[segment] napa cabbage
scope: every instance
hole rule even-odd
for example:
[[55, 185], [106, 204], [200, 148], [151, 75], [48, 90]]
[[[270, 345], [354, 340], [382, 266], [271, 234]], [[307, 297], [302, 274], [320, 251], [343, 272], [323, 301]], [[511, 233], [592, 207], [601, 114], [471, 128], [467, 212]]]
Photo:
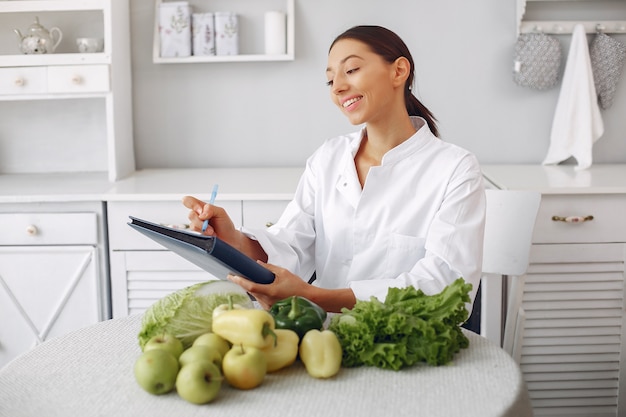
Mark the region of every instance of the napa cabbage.
[[212, 327], [212, 314], [214, 309], [223, 304], [227, 304], [231, 298], [232, 302], [252, 309], [253, 305], [248, 294], [239, 286], [229, 281], [214, 280], [195, 284], [174, 292], [158, 300], [147, 309], [143, 315], [141, 325], [141, 329], [138, 335], [139, 344], [142, 349], [150, 338], [159, 334], [168, 333], [180, 339], [185, 348], [189, 347], [199, 335], [211, 331]]

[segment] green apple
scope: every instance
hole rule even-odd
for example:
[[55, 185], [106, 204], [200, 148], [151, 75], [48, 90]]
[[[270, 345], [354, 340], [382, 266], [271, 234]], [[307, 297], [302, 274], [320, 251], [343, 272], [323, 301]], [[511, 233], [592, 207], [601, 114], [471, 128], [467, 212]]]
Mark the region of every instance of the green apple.
[[179, 395], [185, 400], [195, 404], [204, 404], [210, 402], [216, 398], [219, 392], [223, 378], [219, 369], [214, 363], [207, 361], [196, 361], [184, 365], [180, 370], [176, 379], [176, 388]]
[[143, 349], [144, 352], [148, 350], [156, 349], [160, 349], [168, 351], [174, 356], [178, 359], [183, 351], [184, 349], [182, 342], [179, 339], [172, 335], [165, 332], [164, 334], [153, 336], [146, 344]]
[[244, 390], [255, 388], [263, 382], [267, 371], [267, 363], [266, 358], [262, 351], [258, 348], [240, 345], [234, 345], [226, 354], [222, 360], [222, 371], [224, 376], [230, 385], [236, 388]]
[[201, 361], [206, 361], [211, 362], [221, 369], [222, 356], [218, 350], [209, 346], [199, 345], [192, 346], [187, 349], [180, 355], [179, 360], [180, 365], [184, 366], [189, 363]]
[[159, 395], [167, 393], [174, 389], [178, 371], [179, 371], [179, 365], [178, 361], [172, 354], [165, 350], [159, 349], [152, 349], [142, 353], [136, 361], [134, 367], [135, 378], [139, 385], [146, 391], [152, 394]]
[[220, 336], [214, 333], [210, 332], [201, 335], [193, 342], [193, 346], [199, 345], [203, 345], [215, 348], [219, 351], [222, 357], [230, 350], [230, 343]]

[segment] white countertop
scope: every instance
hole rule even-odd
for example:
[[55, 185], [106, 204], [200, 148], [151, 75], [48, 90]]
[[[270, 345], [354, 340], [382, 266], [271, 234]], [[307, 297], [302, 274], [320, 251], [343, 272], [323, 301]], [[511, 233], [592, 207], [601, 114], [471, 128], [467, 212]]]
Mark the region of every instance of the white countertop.
[[[0, 203], [63, 202], [88, 201], [179, 201], [185, 194], [208, 200], [214, 183], [219, 184], [218, 200], [290, 200], [295, 192], [303, 167], [287, 167], [283, 168], [219, 168], [197, 169], [157, 169], [137, 171], [128, 177], [116, 182], [109, 182], [105, 173], [12, 174], [0, 175]], [[537, 164], [529, 165], [492, 165], [486, 164], [481, 166], [486, 179], [500, 189], [534, 190], [546, 194], [617, 194], [626, 193], [626, 164], [599, 164], [583, 171], [576, 171], [573, 165], [542, 166]]]
[[560, 165], [544, 166], [536, 164], [532, 165], [481, 165], [484, 176], [499, 189], [539, 191], [544, 194], [621, 194], [626, 193], [626, 164], [602, 164], [592, 165], [588, 170], [576, 171], [574, 165]]
[[125, 179], [115, 182], [109, 182], [105, 173], [14, 174], [0, 175], [0, 203], [63, 202], [86, 201], [156, 201], [179, 200], [185, 195], [193, 195], [203, 199], [208, 199], [214, 184], [219, 184], [219, 200], [290, 200], [296, 189], [303, 168], [217, 168], [213, 169], [165, 169], [137, 171]]
[[107, 175], [103, 173], [56, 173], [54, 174], [6, 174], [0, 175], [0, 203], [60, 202], [91, 201], [101, 201], [112, 185], [108, 180]]

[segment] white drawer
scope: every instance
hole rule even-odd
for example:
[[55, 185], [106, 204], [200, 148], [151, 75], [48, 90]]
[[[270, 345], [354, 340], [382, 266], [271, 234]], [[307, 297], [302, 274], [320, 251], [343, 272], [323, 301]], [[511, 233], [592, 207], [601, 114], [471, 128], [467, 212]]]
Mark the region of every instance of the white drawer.
[[45, 93], [47, 88], [46, 67], [12, 67], [10, 68], [0, 68], [0, 94], [16, 95], [23, 94], [36, 94]]
[[48, 68], [48, 93], [76, 93], [99, 92], [108, 92], [110, 88], [109, 75], [109, 69], [108, 65], [76, 65], [72, 66], [52, 66]]
[[258, 228], [267, 227], [277, 222], [289, 202], [284, 200], [274, 200], [272, 201], [243, 201], [243, 225], [248, 228]]
[[[128, 226], [129, 216], [135, 217], [156, 223], [178, 226], [188, 225], [188, 216], [189, 210], [179, 201], [148, 201], [144, 202], [108, 202], [109, 249], [111, 250], [163, 249], [162, 246]], [[221, 201], [215, 202], [227, 211], [236, 227], [241, 227], [241, 201]]]
[[14, 246], [21, 245], [97, 245], [97, 213], [0, 213], [0, 245]]
[[[611, 242], [626, 242], [626, 219], [623, 215], [626, 211], [626, 196], [619, 195], [571, 194], [573, 195], [546, 195], [542, 197], [533, 235], [533, 243], [588, 243]], [[569, 222], [553, 220], [554, 216], [564, 218], [577, 216], [583, 218], [593, 215], [593, 219], [579, 222]]]

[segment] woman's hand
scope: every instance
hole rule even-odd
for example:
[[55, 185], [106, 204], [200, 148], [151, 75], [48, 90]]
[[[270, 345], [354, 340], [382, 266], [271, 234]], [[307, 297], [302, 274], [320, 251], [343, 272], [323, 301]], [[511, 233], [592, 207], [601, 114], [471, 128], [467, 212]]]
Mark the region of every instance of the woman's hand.
[[256, 261], [260, 264], [274, 273], [275, 279], [273, 283], [269, 284], [258, 284], [240, 276], [232, 275], [228, 276], [229, 280], [239, 285], [254, 297], [264, 309], [268, 309], [276, 302], [293, 295], [299, 295], [308, 298], [307, 295], [314, 287], [304, 281], [298, 276], [283, 268], [260, 261]]
[[190, 209], [188, 217], [191, 229], [199, 232], [201, 231], [204, 220], [209, 220], [209, 224], [204, 234], [212, 236], [217, 236], [233, 246], [239, 247], [240, 233], [235, 227], [232, 221], [224, 209], [220, 207], [206, 203], [192, 196], [185, 196], [182, 201], [184, 206]]
[[190, 211], [188, 217], [191, 229], [199, 232], [201, 231], [204, 220], [209, 220], [208, 226], [204, 233], [205, 235], [215, 236], [254, 259], [267, 260], [267, 255], [257, 241], [249, 238], [240, 231], [236, 229], [232, 221], [225, 210], [221, 207], [209, 204], [191, 196], [184, 196], [183, 203]]

